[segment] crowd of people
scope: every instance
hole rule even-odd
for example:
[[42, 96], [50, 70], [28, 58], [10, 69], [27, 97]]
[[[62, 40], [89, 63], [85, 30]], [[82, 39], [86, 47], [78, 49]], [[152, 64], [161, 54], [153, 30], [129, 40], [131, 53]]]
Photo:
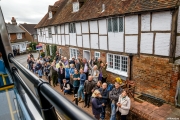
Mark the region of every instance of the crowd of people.
[[116, 113], [119, 112], [121, 113], [121, 120], [126, 120], [126, 117], [129, 112], [130, 106], [130, 98], [127, 96], [126, 91], [123, 90], [120, 86], [121, 83], [117, 81], [115, 83], [114, 88], [113, 88], [107, 84], [106, 80], [108, 75], [107, 74], [106, 70], [107, 66], [107, 62], [106, 64], [102, 62], [100, 58], [97, 59], [95, 58], [88, 61], [86, 58], [82, 58], [78, 57], [76, 60], [74, 56], [70, 59], [66, 59], [68, 58], [57, 53], [54, 59], [53, 60], [50, 56], [46, 56], [44, 57], [40, 56], [39, 58], [35, 59], [32, 54], [28, 54], [27, 65], [28, 69], [35, 73], [36, 74], [41, 78], [46, 75], [46, 79], [50, 82], [48, 83], [54, 87], [59, 85], [60, 86], [60, 90], [65, 94], [73, 94], [74, 96], [73, 102], [74, 100], [75, 102], [75, 95], [79, 96], [78, 97], [78, 102], [80, 103], [84, 102], [84, 107], [85, 107], [89, 108], [90, 104], [91, 104], [94, 117], [98, 120], [100, 120], [98, 119], [104, 120], [106, 115], [106, 107], [108, 104], [110, 100], [111, 104], [111, 115], [110, 120], [116, 120]]

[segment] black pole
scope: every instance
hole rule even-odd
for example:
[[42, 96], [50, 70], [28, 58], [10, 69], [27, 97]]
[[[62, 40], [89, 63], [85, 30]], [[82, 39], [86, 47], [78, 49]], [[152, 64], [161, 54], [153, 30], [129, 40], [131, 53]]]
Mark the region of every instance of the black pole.
[[20, 84], [30, 98], [32, 102], [41, 116], [42, 116], [40, 105], [38, 99], [36, 97], [29, 88], [23, 80], [19, 74], [16, 68], [14, 66], [12, 69], [14, 76], [16, 79], [17, 83], [21, 83]]
[[129, 54], [130, 62], [130, 73], [129, 80], [132, 80], [132, 64], [133, 54], [131, 53]]

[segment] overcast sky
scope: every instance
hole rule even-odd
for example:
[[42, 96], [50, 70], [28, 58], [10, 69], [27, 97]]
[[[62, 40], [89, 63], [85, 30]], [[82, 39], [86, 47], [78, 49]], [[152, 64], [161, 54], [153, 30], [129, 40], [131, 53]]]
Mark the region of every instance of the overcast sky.
[[14, 17], [15, 17], [18, 24], [21, 23], [26, 23], [35, 24], [39, 23], [39, 22], [44, 16], [47, 12], [48, 11], [48, 7], [49, 5], [53, 5], [57, 0], [1, 0], [0, 3], [1, 8], [6, 22], [11, 22], [11, 18]]

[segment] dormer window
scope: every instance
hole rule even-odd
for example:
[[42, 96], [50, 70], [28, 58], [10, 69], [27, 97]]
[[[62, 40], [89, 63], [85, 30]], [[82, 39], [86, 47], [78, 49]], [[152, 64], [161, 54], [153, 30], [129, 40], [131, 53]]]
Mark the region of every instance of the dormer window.
[[53, 12], [49, 11], [49, 19], [53, 18], [52, 17], [52, 13]]
[[79, 11], [79, 2], [74, 2], [73, 5], [73, 12], [75, 12]]

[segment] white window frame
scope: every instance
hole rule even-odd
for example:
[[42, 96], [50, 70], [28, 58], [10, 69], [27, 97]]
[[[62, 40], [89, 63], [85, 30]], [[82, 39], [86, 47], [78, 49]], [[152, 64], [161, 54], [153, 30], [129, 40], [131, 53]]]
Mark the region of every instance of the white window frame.
[[[107, 31], [110, 32], [118, 33], [118, 32], [124, 32], [124, 18], [123, 17], [111, 17], [113, 18], [109, 18], [107, 19], [108, 27]], [[117, 31], [114, 31], [113, 24], [113, 19], [117, 19]], [[123, 20], [123, 30], [121, 31], [120, 30], [120, 18]], [[110, 28], [111, 26], [111, 31], [109, 31], [109, 19], [111, 22], [110, 26], [111, 24]]]
[[[73, 56], [74, 57], [77, 59], [79, 55], [79, 49], [75, 48], [69, 48], [70, 53], [69, 51], [70, 55], [70, 60]], [[75, 50], [75, 55], [73, 55], [71, 54], [71, 50]], [[73, 54], [74, 54], [74, 53], [73, 52]]]
[[51, 38], [52, 38], [52, 32], [51, 27], [48, 27], [48, 37]]
[[79, 2], [73, 2], [73, 12], [75, 12], [79, 11]]
[[50, 55], [52, 55], [52, 49], [51, 45], [49, 45]]
[[8, 36], [9, 40], [11, 40], [11, 37], [9, 33]]
[[49, 11], [49, 19], [53, 18], [52, 17], [52, 13], [53, 12]]
[[34, 39], [37, 39], [37, 35], [35, 34], [33, 35]]
[[17, 39], [22, 39], [22, 33], [16, 33]]
[[[128, 77], [128, 56], [126, 56], [115, 54], [107, 53], [107, 57], [106, 55], [107, 59], [107, 64], [108, 62], [107, 69], [106, 70], [113, 73], [127, 77]], [[120, 70], [115, 69], [115, 56], [119, 56], [120, 58]], [[122, 59], [123, 57], [127, 58], [127, 69], [126, 67], [127, 71], [122, 71]], [[110, 68], [109, 65], [109, 61], [108, 56], [111, 55], [113, 56], [113, 68]]]
[[[94, 54], [94, 58], [96, 59], [100, 58], [100, 52], [95, 51]], [[99, 54], [97, 57], [96, 54]]]

